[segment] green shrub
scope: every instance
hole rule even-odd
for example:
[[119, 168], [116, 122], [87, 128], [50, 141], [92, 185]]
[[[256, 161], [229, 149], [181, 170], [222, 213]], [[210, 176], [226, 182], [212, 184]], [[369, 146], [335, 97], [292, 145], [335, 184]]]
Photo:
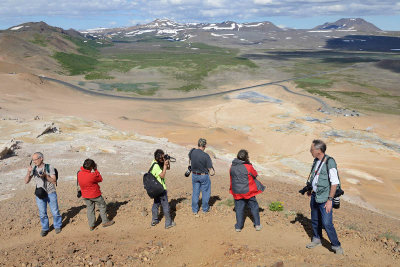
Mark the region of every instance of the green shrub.
[[218, 203], [218, 205], [224, 205], [229, 207], [233, 207], [235, 205], [234, 203], [234, 199], [232, 198], [228, 198], [230, 199], [227, 199]]
[[114, 77], [107, 74], [108, 73], [96, 72], [92, 72], [90, 73], [86, 75], [85, 74], [85, 79], [88, 80], [106, 79], [114, 79]]
[[47, 45], [47, 42], [46, 37], [40, 34], [36, 34], [38, 33], [34, 34], [34, 40], [31, 40], [30, 42], [41, 46], [44, 47], [48, 46]]
[[95, 67], [98, 63], [99, 62], [95, 59], [91, 57], [75, 54], [72, 53], [56, 52], [53, 57], [66, 69], [70, 72], [70, 75], [75, 75], [84, 74], [95, 69]]
[[276, 201], [271, 203], [270, 202], [269, 209], [271, 211], [283, 211], [284, 207], [283, 206], [284, 202]]
[[381, 238], [385, 237], [386, 239], [395, 241], [396, 242], [400, 242], [400, 237], [394, 234], [390, 231], [389, 231], [387, 232], [386, 232], [380, 235], [380, 239]]

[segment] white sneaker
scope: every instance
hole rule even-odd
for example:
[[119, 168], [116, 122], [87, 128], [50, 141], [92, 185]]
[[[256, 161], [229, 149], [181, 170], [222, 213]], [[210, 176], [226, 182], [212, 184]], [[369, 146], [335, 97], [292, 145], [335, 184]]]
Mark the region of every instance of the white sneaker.
[[262, 225], [256, 225], [255, 227], [256, 231], [259, 231], [263, 228]]

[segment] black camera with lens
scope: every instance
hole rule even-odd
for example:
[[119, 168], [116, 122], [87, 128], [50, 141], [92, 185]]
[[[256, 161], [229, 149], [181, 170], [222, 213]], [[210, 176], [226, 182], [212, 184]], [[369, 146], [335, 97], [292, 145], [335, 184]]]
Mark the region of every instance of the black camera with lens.
[[300, 190], [299, 189], [299, 194], [300, 192], [303, 196], [306, 192], [311, 192], [312, 190], [312, 184], [309, 182], [307, 182], [305, 187]]
[[192, 171], [191, 166], [192, 165], [189, 165], [187, 170], [184, 175], [186, 176], [184, 177], [189, 177], [191, 173], [191, 169]]
[[175, 162], [176, 160], [176, 159], [172, 157], [168, 154], [165, 154], [164, 156], [164, 160], [170, 160], [170, 162]]
[[334, 197], [332, 201], [332, 207], [335, 209], [339, 209], [340, 207], [340, 195], [341, 197], [344, 193], [344, 191], [339, 187], [338, 187], [335, 193]]
[[82, 195], [81, 190], [78, 190], [77, 193], [77, 198], [80, 198]]

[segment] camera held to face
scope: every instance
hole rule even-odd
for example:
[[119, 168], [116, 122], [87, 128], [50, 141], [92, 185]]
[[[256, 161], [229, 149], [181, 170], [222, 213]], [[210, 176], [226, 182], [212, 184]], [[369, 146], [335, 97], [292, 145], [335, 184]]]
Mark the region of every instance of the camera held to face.
[[299, 194], [300, 192], [303, 196], [306, 192], [311, 192], [313, 188], [312, 189], [312, 184], [309, 182], [307, 182], [305, 187], [300, 190], [299, 189]]
[[167, 154], [164, 154], [163, 158], [164, 156], [164, 160], [170, 160], [170, 162], [176, 162], [176, 159]]
[[185, 173], [185, 175], [184, 173], [185, 177], [189, 177], [190, 174], [192, 169], [191, 170], [191, 166], [189, 164], [188, 169]]

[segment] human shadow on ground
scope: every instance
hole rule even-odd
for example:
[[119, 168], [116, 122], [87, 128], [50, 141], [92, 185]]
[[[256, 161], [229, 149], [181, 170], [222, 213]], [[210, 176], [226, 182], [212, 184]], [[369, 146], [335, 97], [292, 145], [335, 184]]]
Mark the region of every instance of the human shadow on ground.
[[[221, 201], [222, 200], [219, 195], [215, 195], [217, 196], [211, 196], [209, 200], [209, 206], [210, 208], [215, 205], [215, 204], [217, 201]], [[202, 198], [199, 198], [198, 204], [199, 208], [199, 212], [201, 210], [202, 204]]]
[[[125, 201], [121, 202], [117, 201], [115, 202], [111, 202], [107, 204], [107, 212], [108, 218], [110, 221], [114, 219], [116, 216], [120, 207], [127, 204], [128, 202], [129, 201]], [[102, 220], [100, 215], [99, 213], [97, 219], [95, 223], [95, 227], [96, 227], [102, 223]], [[98, 209], [96, 205], [96, 207], [96, 212]]]
[[[313, 233], [311, 219], [310, 219], [306, 217], [301, 213], [297, 213], [295, 219], [289, 222], [293, 224], [294, 224], [297, 222], [299, 222], [303, 227], [305, 232], [306, 232], [310, 239], [311, 240], [313, 236]], [[331, 249], [331, 245], [330, 242], [325, 239], [322, 236], [321, 239], [322, 246], [326, 248], [332, 252], [335, 252]]]
[[[81, 206], [73, 207], [69, 208], [66, 212], [62, 213], [62, 228], [66, 226], [66, 225], [70, 223], [71, 219], [75, 217], [80, 211], [86, 207], [86, 205], [79, 205]], [[50, 230], [52, 230], [51, 228]]]
[[[174, 220], [176, 216], [177, 207], [176, 209], [177, 204], [178, 204], [187, 200], [187, 198], [186, 197], [182, 197], [177, 199], [173, 199], [169, 202], [170, 208], [170, 212], [172, 221], [174, 221]], [[160, 216], [159, 221], [162, 218], [163, 214], [163, 212], [160, 212]]]

